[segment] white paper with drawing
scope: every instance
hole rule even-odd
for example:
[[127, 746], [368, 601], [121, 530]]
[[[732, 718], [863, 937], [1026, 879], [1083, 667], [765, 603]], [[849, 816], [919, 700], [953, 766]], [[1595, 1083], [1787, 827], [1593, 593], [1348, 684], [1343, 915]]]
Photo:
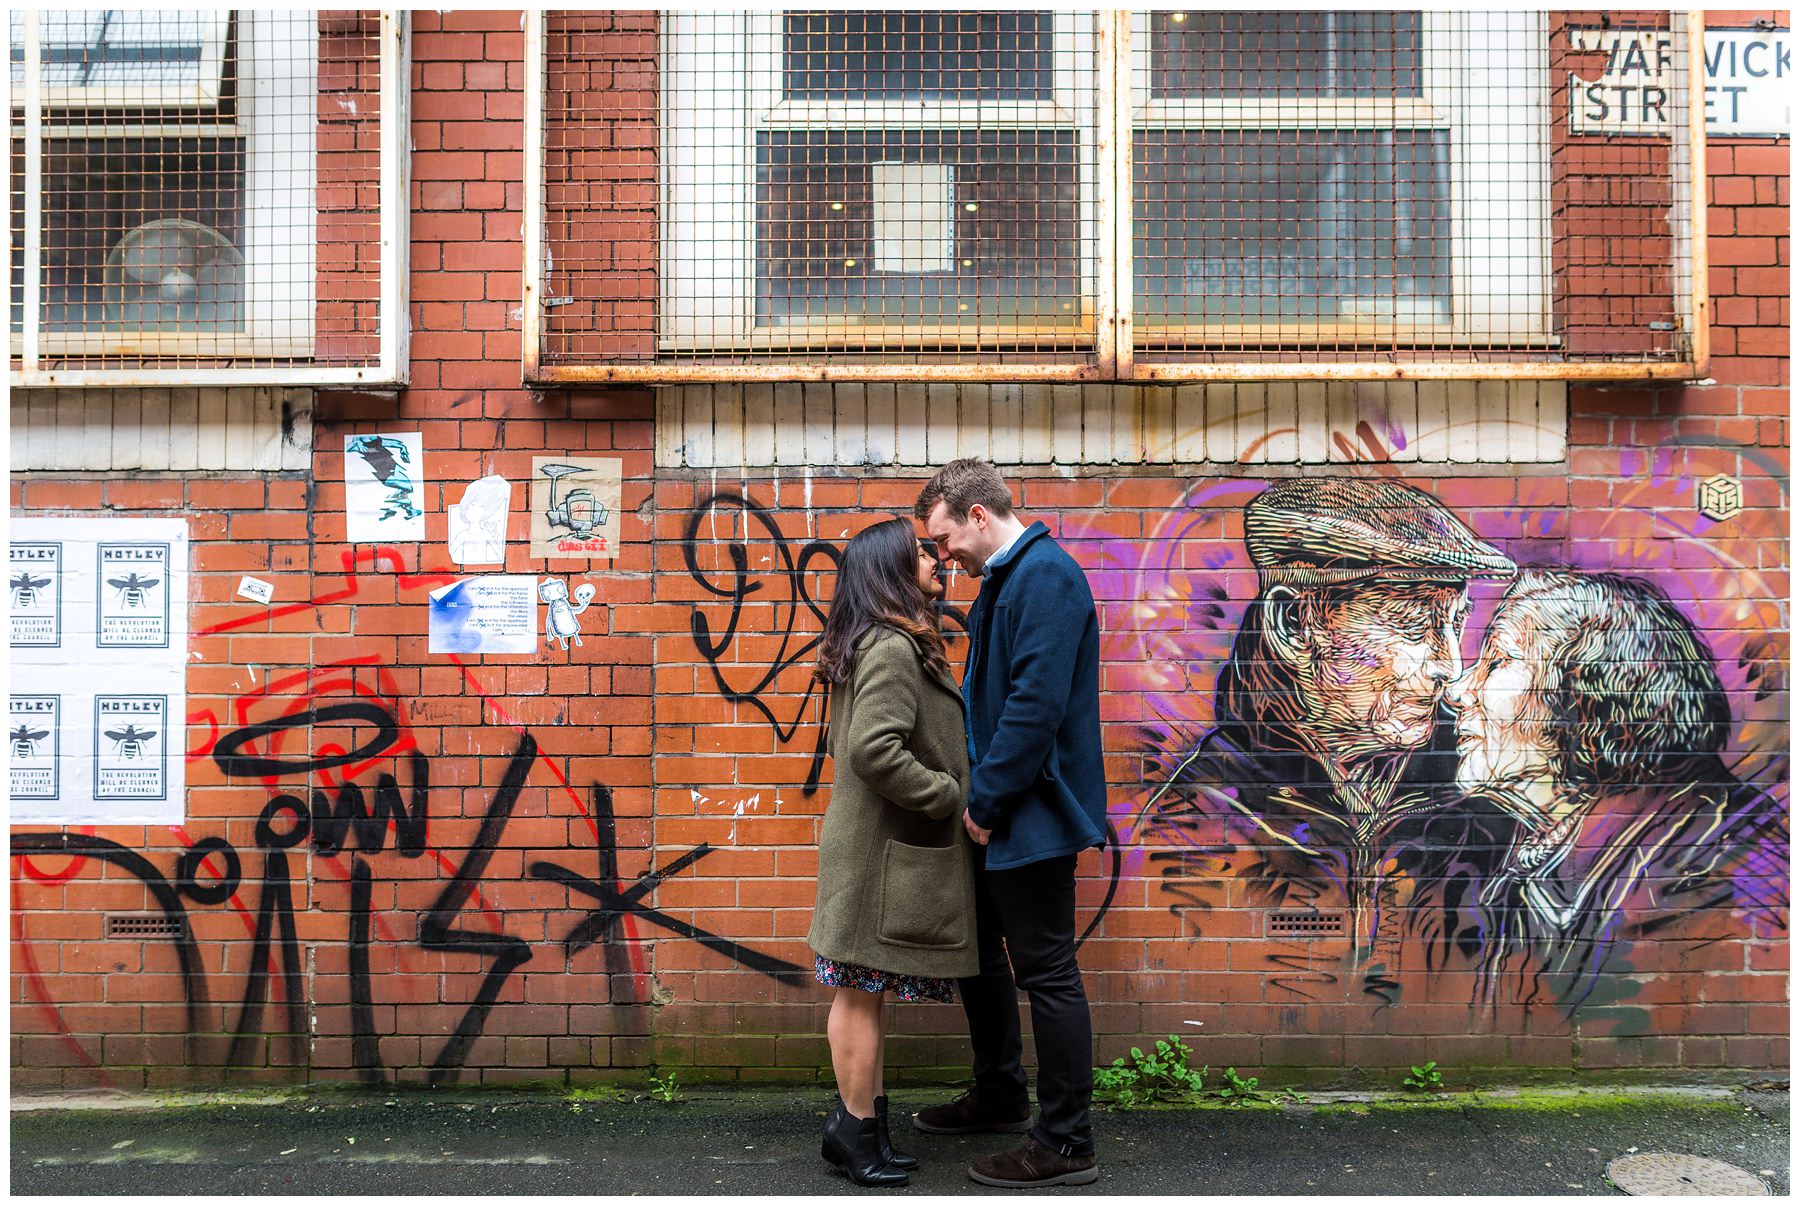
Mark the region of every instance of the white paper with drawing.
[[345, 436], [345, 474], [347, 539], [352, 543], [374, 543], [424, 540], [424, 469], [421, 434], [416, 433], [368, 434]]
[[511, 497], [511, 485], [503, 476], [491, 475], [472, 482], [464, 492], [461, 500], [447, 507], [449, 549], [452, 560], [461, 565], [503, 564]]
[[56, 824], [177, 824], [184, 819], [188, 566], [187, 522], [177, 519], [44, 518], [14, 518], [10, 534], [11, 669], [8, 748], [11, 821]]

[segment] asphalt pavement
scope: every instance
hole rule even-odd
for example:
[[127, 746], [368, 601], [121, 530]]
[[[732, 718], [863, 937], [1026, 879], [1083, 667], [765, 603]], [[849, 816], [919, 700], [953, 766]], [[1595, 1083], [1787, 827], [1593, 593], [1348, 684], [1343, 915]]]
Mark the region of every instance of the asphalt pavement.
[[[906, 1089], [893, 1094], [896, 1144], [923, 1160], [909, 1187], [892, 1191], [858, 1190], [819, 1159], [818, 1142], [831, 1090], [810, 1086], [786, 1090], [684, 1091], [671, 1103], [642, 1092], [615, 1099], [600, 1090], [568, 1095], [296, 1092], [277, 1097], [14, 1099], [11, 1123], [11, 1191], [17, 1195], [356, 1194], [451, 1195], [532, 1194], [641, 1195], [1007, 1194], [967, 1179], [968, 1160], [1016, 1141], [1016, 1137], [918, 1135], [904, 1120], [911, 1111], [947, 1098], [950, 1090]], [[1778, 1195], [1789, 1192], [1789, 1103], [1786, 1088], [1489, 1092], [1414, 1100], [1314, 1095], [1300, 1102], [1101, 1111], [1095, 1119], [1101, 1178], [1093, 1186], [1053, 1191], [1081, 1195], [1413, 1194], [1602, 1195], [1618, 1193], [1603, 1175], [1608, 1161], [1631, 1152], [1670, 1152], [1715, 1158], [1755, 1173]]]

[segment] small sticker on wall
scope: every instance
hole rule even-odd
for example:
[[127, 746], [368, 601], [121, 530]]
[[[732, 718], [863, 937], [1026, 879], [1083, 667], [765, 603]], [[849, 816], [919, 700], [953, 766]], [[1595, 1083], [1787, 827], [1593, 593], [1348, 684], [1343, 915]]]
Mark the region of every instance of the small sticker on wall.
[[260, 604], [267, 605], [272, 601], [274, 590], [273, 584], [261, 579], [250, 576], [243, 576], [236, 591], [239, 596]]
[[1697, 508], [1704, 517], [1717, 521], [1725, 521], [1736, 517], [1743, 510], [1743, 495], [1741, 483], [1735, 478], [1725, 475], [1719, 475], [1699, 482]]

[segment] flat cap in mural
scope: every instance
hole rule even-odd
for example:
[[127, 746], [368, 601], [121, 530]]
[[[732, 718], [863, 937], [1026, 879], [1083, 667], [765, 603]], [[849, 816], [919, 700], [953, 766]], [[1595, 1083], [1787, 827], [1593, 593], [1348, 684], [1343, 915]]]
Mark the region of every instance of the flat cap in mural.
[[1245, 510], [1246, 544], [1262, 585], [1325, 585], [1377, 578], [1456, 581], [1511, 577], [1518, 567], [1503, 552], [1482, 540], [1438, 500], [1422, 490], [1396, 482], [1344, 477], [1283, 479], [1252, 500]]

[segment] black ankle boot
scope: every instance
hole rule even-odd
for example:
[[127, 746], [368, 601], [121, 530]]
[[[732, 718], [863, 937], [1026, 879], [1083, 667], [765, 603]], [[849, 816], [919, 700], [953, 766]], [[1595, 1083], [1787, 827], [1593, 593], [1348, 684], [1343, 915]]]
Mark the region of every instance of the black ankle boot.
[[895, 1187], [908, 1184], [909, 1179], [906, 1171], [886, 1165], [880, 1154], [879, 1125], [875, 1118], [859, 1119], [848, 1112], [841, 1100], [827, 1122], [821, 1148], [821, 1155], [835, 1165], [842, 1167], [852, 1181], [859, 1185], [876, 1187]]
[[918, 1157], [893, 1149], [889, 1127], [888, 1100], [886, 1095], [874, 1097], [875, 1115], [878, 1126], [880, 1154], [885, 1162], [891, 1166], [903, 1170], [910, 1170], [918, 1166]]

